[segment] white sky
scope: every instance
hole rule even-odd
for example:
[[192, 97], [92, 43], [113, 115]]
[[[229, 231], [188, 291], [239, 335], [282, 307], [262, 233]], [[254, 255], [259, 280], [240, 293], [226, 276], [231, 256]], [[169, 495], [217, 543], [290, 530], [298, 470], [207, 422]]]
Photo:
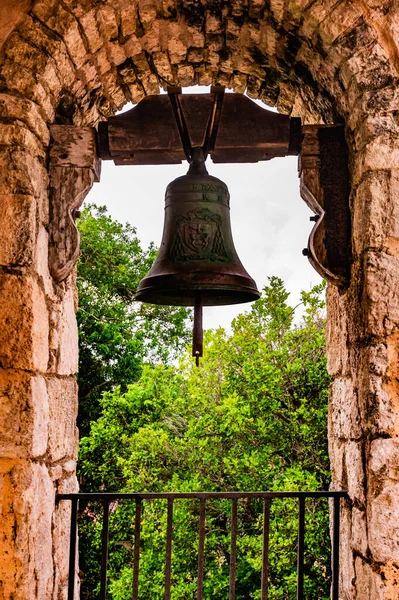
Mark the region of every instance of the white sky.
[[[308, 221], [311, 212], [300, 197], [297, 170], [297, 157], [287, 157], [253, 164], [214, 164], [208, 158], [207, 167], [209, 174], [218, 177], [227, 184], [231, 197], [231, 218], [234, 242], [238, 254], [246, 270], [255, 280], [259, 290], [267, 283], [267, 277], [274, 275], [281, 277], [290, 293], [290, 303], [296, 305], [299, 300], [300, 291], [320, 282], [320, 278], [302, 254], [302, 250], [307, 244], [307, 239], [313, 224]], [[159, 247], [162, 238], [165, 189], [170, 181], [186, 173], [188, 164], [156, 166], [115, 166], [112, 161], [103, 161], [102, 167], [101, 182], [94, 185], [85, 202], [106, 205], [112, 218], [124, 223], [128, 222], [136, 228], [138, 237], [145, 248], [152, 241]], [[250, 305], [240, 305], [204, 308], [204, 328], [224, 327], [228, 328], [233, 318]], [[206, 88], [189, 88], [186, 93], [207, 92]]]

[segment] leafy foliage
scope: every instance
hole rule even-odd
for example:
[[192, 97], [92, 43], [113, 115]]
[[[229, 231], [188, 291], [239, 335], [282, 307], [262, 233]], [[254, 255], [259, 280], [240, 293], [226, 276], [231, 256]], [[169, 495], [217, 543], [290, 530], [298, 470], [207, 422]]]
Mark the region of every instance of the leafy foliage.
[[108, 216], [105, 208], [92, 205], [84, 209], [78, 224], [81, 236], [81, 257], [78, 264], [78, 279], [79, 307], [77, 315], [79, 330], [79, 396], [80, 406], [78, 423], [82, 436], [89, 433], [90, 423], [100, 416], [99, 400], [103, 392], [120, 386], [121, 391], [126, 391], [127, 385], [139, 379], [144, 361], [169, 362], [187, 342], [189, 329], [187, 319], [188, 313], [187, 309], [141, 304], [133, 300], [139, 282], [149, 270], [157, 252], [152, 245], [145, 252], [141, 247], [134, 228], [127, 224], [123, 225]]
[[[294, 311], [287, 302], [288, 295], [280, 278], [271, 278], [260, 299], [234, 321], [230, 336], [223, 329], [207, 332], [205, 340], [205, 357], [199, 370], [194, 367], [188, 352], [177, 365], [145, 365], [139, 380], [124, 391], [117, 387], [101, 396], [101, 417], [92, 423], [90, 435], [82, 439], [80, 460], [84, 478], [93, 489], [108, 491], [190, 491], [311, 490], [326, 489], [329, 481], [326, 432], [328, 376], [326, 372], [324, 342], [324, 312], [320, 286], [303, 295], [305, 310], [301, 325], [295, 325]], [[295, 596], [297, 506], [292, 500], [272, 502], [270, 544], [270, 600], [286, 600]], [[237, 600], [260, 599], [262, 532], [262, 505], [258, 499], [239, 503], [237, 578]], [[173, 600], [195, 598], [198, 533], [198, 504], [191, 500], [175, 502], [174, 514], [173, 569]], [[205, 582], [204, 598], [223, 600], [228, 595], [230, 527], [230, 501], [210, 501], [207, 510]], [[144, 505], [142, 532], [142, 556], [140, 570], [140, 598], [163, 599], [166, 514], [165, 501], [151, 501]], [[321, 600], [329, 597], [328, 513], [326, 503], [316, 502], [308, 506], [306, 528], [306, 597], [310, 600]], [[134, 506], [123, 502], [113, 507], [109, 590], [112, 600], [124, 600], [131, 597]], [[85, 524], [87, 547], [92, 556], [99, 543], [99, 523], [87, 518]], [[89, 569], [87, 580], [98, 581], [98, 575]]]

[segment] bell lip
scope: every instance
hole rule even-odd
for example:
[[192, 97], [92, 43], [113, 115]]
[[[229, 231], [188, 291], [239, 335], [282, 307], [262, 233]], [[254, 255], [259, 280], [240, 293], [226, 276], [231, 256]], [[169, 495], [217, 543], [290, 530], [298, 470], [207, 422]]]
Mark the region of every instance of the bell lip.
[[252, 302], [260, 298], [260, 294], [256, 287], [237, 285], [233, 286], [230, 284], [215, 284], [208, 288], [202, 285], [192, 285], [188, 290], [182, 283], [181, 287], [175, 286], [169, 288], [156, 286], [152, 285], [144, 287], [137, 292], [135, 296], [135, 300], [145, 302], [151, 304], [177, 306], [194, 306], [196, 297], [201, 293], [202, 301], [203, 306], [224, 306]]

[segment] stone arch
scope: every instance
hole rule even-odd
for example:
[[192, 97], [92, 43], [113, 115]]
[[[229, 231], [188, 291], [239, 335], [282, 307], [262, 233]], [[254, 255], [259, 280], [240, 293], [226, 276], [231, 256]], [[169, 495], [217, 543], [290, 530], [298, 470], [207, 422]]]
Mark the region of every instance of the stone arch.
[[0, 219], [3, 239], [0, 251], [1, 326], [0, 343], [2, 517], [1, 568], [5, 575], [0, 585], [2, 598], [62, 598], [67, 565], [65, 508], [54, 509], [54, 491], [75, 491], [76, 432], [75, 428], [77, 341], [74, 313], [76, 302], [73, 276], [58, 286], [50, 279], [47, 260], [49, 206], [48, 149], [50, 140], [49, 125], [55, 122], [94, 126], [129, 101], [137, 102], [146, 94], [158, 92], [160, 85], [221, 84], [260, 99], [286, 113], [301, 117], [305, 123], [345, 123], [351, 154], [352, 273], [349, 290], [328, 289], [328, 336], [329, 370], [333, 377], [329, 436], [334, 486], [349, 489], [350, 500], [344, 512], [342, 551], [343, 598], [393, 598], [397, 596], [398, 540], [392, 533], [399, 485], [397, 481], [399, 416], [397, 351], [399, 310], [398, 255], [399, 126], [397, 113], [399, 58], [397, 30], [399, 15], [395, 2], [364, 0], [202, 0], [137, 0], [15, 0], [11, 9], [0, 7]]

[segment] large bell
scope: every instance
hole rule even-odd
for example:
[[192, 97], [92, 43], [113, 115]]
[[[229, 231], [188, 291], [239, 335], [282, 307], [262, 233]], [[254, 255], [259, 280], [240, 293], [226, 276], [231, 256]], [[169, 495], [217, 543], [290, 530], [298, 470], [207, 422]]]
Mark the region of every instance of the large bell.
[[256, 300], [260, 295], [253, 279], [249, 276], [239, 259], [233, 243], [230, 221], [229, 194], [227, 186], [219, 179], [207, 174], [202, 148], [195, 148], [190, 168], [187, 174], [176, 179], [168, 185], [165, 198], [165, 216], [163, 236], [160, 249], [152, 268], [139, 284], [136, 299], [149, 303], [167, 305], [194, 306], [200, 297], [202, 305], [209, 306], [242, 303]]

